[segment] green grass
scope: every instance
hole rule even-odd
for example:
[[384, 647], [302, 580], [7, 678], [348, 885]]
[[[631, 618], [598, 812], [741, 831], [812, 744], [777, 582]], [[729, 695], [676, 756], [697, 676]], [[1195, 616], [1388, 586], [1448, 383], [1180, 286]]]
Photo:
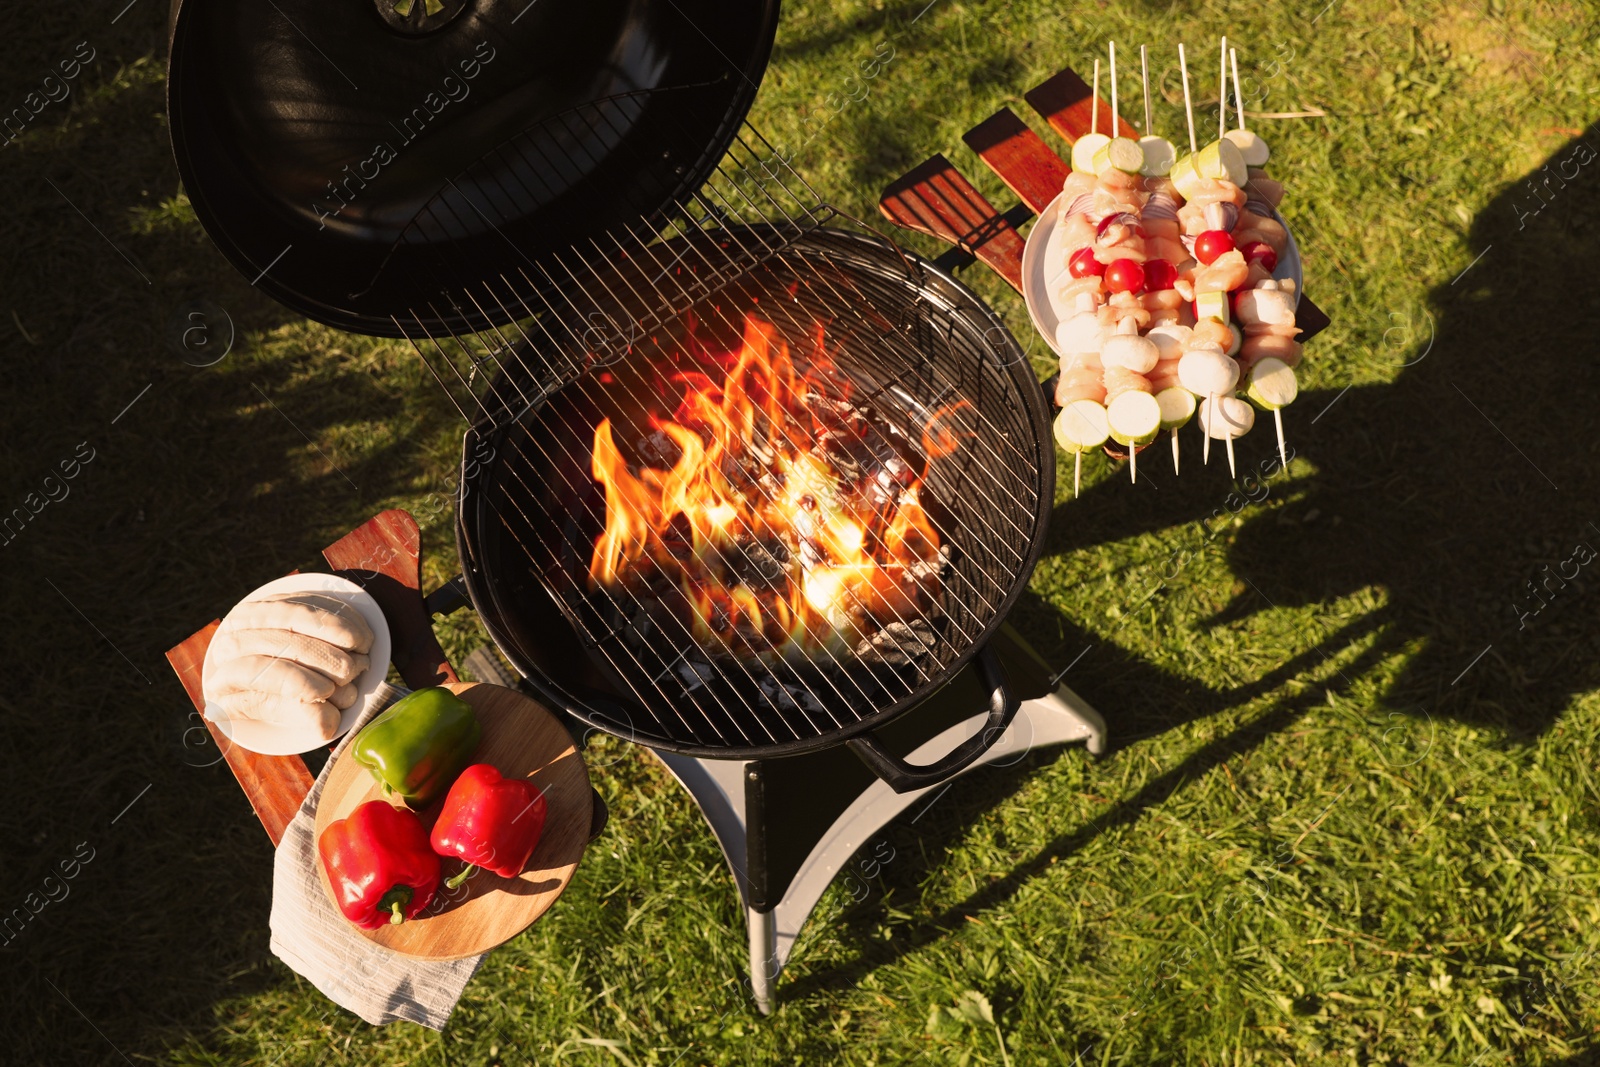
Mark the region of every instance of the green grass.
[[[860, 903], [835, 886], [807, 928], [767, 1020], [742, 995], [744, 944], [730, 878], [694, 807], [642, 749], [604, 740], [590, 753], [614, 819], [556, 910], [486, 962], [442, 1036], [403, 1024], [376, 1031], [332, 1006], [267, 952], [270, 851], [229, 773], [184, 732], [196, 725], [161, 653], [259, 582], [316, 562], [319, 546], [384, 506], [423, 514], [430, 586], [454, 572], [450, 518], [435, 496], [454, 464], [460, 428], [408, 349], [305, 323], [257, 295], [202, 234], [177, 185], [163, 120], [163, 10], [11, 5], [0, 17], [0, 104], [11, 107], [86, 36], [99, 51], [73, 91], [0, 156], [7, 207], [0, 507], [14, 507], [85, 440], [96, 456], [0, 557], [10, 670], [1, 737], [0, 910], [19, 906], [82, 841], [95, 857], [0, 955], [5, 1063], [549, 1064], [946, 1063], [1581, 1064], [1597, 1056], [1599, 639], [1588, 567], [1534, 616], [1526, 582], [1600, 536], [1600, 483], [1593, 457], [1600, 170], [1588, 163], [1522, 228], [1530, 175], [1570, 157], [1576, 136], [1600, 146], [1595, 10], [1577, 3], [1119, 4], [971, 3], [789, 3], [753, 118], [833, 202], [868, 219], [885, 183], [940, 150], [1000, 204], [1012, 199], [959, 142], [964, 129], [1004, 104], [1033, 121], [1020, 94], [1066, 63], [1085, 71], [1104, 40], [1151, 43], [1163, 71], [1179, 34], [1200, 54], [1225, 30], [1267, 89], [1260, 111], [1326, 110], [1324, 118], [1263, 120], [1314, 296], [1335, 323], [1310, 345], [1301, 399], [1287, 415], [1296, 461], [1231, 517], [1226, 476], [1191, 457], [1180, 483], [1156, 460], [1136, 488], [1103, 458], [1089, 463], [1084, 498], [1057, 506], [1048, 546], [1016, 621], [1077, 687], [1110, 721], [1117, 748], [1101, 762], [1065, 749], [961, 781], [926, 815], [883, 832], [895, 854]], [[162, 342], [172, 310], [199, 295], [227, 308], [238, 330], [232, 354], [204, 370], [184, 365]], [[896, 58], [829, 122], [830, 97], [887, 41]], [[976, 267], [962, 275], [1029, 338], [1020, 300]], [[456, 657], [484, 640], [466, 613], [441, 628]], [[1269, 434], [1242, 441], [1245, 464], [1268, 457]], [[1182, 114], [1168, 97], [1156, 121], [1176, 134]], [[146, 283], [61, 195], [135, 261]]]

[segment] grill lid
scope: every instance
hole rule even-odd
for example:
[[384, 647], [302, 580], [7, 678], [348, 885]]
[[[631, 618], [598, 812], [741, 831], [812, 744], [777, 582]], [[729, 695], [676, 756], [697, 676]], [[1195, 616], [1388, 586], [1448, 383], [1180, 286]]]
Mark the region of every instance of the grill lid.
[[[311, 318], [358, 333], [395, 335], [395, 316], [412, 315], [445, 285], [459, 284], [464, 257], [483, 278], [505, 274], [591, 237], [667, 215], [675, 203], [703, 185], [734, 139], [766, 66], [776, 27], [778, 0], [451, 0], [433, 17], [419, 0], [397, 19], [394, 0], [189, 0], [174, 17], [168, 85], [170, 125], [180, 175], [202, 225], [237, 268], [272, 297]], [[483, 325], [446, 307], [428, 327], [453, 332]], [[452, 224], [436, 225], [441, 196], [448, 197]]]

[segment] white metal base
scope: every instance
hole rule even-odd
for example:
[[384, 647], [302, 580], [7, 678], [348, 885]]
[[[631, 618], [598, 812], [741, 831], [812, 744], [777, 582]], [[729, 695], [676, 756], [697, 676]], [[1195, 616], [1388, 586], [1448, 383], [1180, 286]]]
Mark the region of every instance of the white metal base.
[[[817, 901], [850, 858], [887, 823], [935, 789], [944, 790], [945, 784], [906, 793], [895, 793], [885, 782], [874, 780], [828, 829], [809, 854], [775, 908], [767, 913], [750, 908], [746, 876], [744, 779], [750, 762], [701, 759], [652, 750], [696, 801], [719, 842], [745, 906], [749, 935], [752, 995], [761, 1013], [772, 1013], [776, 980]], [[963, 774], [982, 766], [1011, 766], [1034, 748], [1084, 741], [1089, 752], [1098, 756], [1105, 751], [1106, 729], [1102, 716], [1064, 684], [1053, 693], [1022, 702], [1014, 720], [996, 744]], [[984, 728], [988, 711], [982, 711], [935, 736], [909, 755], [908, 762], [927, 765], [942, 757]]]

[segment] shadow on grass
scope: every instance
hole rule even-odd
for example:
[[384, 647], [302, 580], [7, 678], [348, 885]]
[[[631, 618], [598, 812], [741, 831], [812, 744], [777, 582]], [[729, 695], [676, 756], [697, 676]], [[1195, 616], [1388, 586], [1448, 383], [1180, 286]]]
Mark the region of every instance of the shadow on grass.
[[[799, 995], [853, 985], [867, 974], [947, 935], [986, 909], [1002, 905], [1031, 880], [1057, 862], [1071, 857], [1103, 834], [1136, 824], [1148, 810], [1165, 802], [1185, 784], [1250, 751], [1281, 730], [1291, 727], [1308, 709], [1325, 701], [1323, 689], [1315, 688], [1283, 702], [1225, 736], [1208, 743], [1175, 766], [1151, 779], [1130, 797], [1115, 804], [1099, 818], [1059, 836], [1047, 846], [938, 915], [911, 926], [906, 934], [884, 944], [868, 936], [884, 924], [883, 899], [847, 915], [843, 924], [868, 948], [855, 960], [841, 967], [805, 976], [786, 988], [788, 995]], [[927, 873], [940, 866], [960, 836], [960, 827], [972, 824], [984, 813], [1006, 802], [1016, 791], [1016, 774], [988, 772], [959, 785], [947, 805], [950, 813], [918, 838], [921, 848], [900, 853], [920, 855], [920, 860], [889, 868], [888, 888], [914, 896]], [[1378, 651], [1369, 649], [1349, 664], [1355, 676], [1379, 662]], [[1039, 753], [1027, 761], [1034, 765], [1055, 757], [1054, 753]], [[1263, 826], [1263, 852], [1268, 852]]]
[[[1304, 393], [1287, 415], [1288, 437], [1302, 458], [1293, 481], [1276, 483], [1295, 498], [1284, 516], [1246, 511], [1237, 535], [1220, 539], [1238, 583], [1234, 599], [1207, 621], [1211, 626], [1235, 622], [1278, 607], [1303, 608], [1369, 589], [1382, 590], [1388, 603], [1368, 616], [1360, 631], [1381, 630], [1380, 646], [1394, 653], [1414, 649], [1386, 700], [1400, 711], [1421, 709], [1529, 739], [1547, 730], [1575, 696], [1600, 686], [1600, 631], [1588, 624], [1594, 545], [1600, 545], [1600, 471], [1593, 462], [1593, 415], [1586, 403], [1600, 381], [1588, 323], [1600, 310], [1600, 290], [1557, 280], [1583, 275], [1600, 228], [1600, 206], [1583, 183], [1600, 179], [1577, 163], [1600, 138], [1593, 126], [1528, 175], [1530, 180], [1577, 171], [1570, 183], [1552, 179], [1543, 213], [1527, 182], [1515, 184], [1475, 219], [1468, 246], [1484, 255], [1460, 276], [1434, 288], [1428, 307], [1379, 307], [1370, 311], [1384, 341], [1366, 369], [1398, 371], [1393, 383]], [[1137, 493], [1112, 478], [1057, 511], [1049, 552], [1059, 554], [1148, 532], [1187, 529], [1174, 547], [1197, 544], [1208, 516], [1230, 517], [1220, 505], [1231, 488], [1217, 471], [1177, 480], [1154, 471], [1160, 489]], [[1270, 426], [1241, 441], [1240, 470], [1271, 455]], [[1349, 643], [1343, 631], [1318, 642], [1321, 654], [1332, 655]], [[1094, 685], [1085, 682], [1086, 696], [1100, 704]]]
[[[208, 743], [162, 654], [255, 585], [298, 567], [321, 566], [317, 550], [397, 495], [418, 475], [420, 444], [450, 424], [439, 406], [403, 404], [382, 389], [355, 344], [312, 329], [250, 288], [174, 201], [179, 188], [163, 121], [164, 12], [159, 4], [134, 6], [112, 27], [109, 12], [37, 7], [4, 16], [13, 53], [38, 56], [41, 73], [88, 34], [99, 56], [79, 77], [71, 100], [42, 115], [19, 143], [7, 147], [0, 186], [16, 228], [0, 273], [8, 299], [0, 317], [6, 351], [1, 516], [25, 506], [37, 513], [2, 538], [0, 598], [13, 672], [0, 703], [5, 723], [0, 915], [14, 917], [0, 942], [0, 995], [6, 1003], [4, 1062], [51, 1063], [163, 1059], [168, 1045], [192, 1035], [224, 1047], [231, 1001], [283, 986], [286, 972], [267, 953], [271, 848], [229, 771]], [[214, 366], [196, 367], [164, 343], [169, 317], [194, 297], [205, 297], [232, 316], [234, 350]], [[59, 867], [81, 843], [91, 856], [63, 886]], [[350, 449], [322, 457], [308, 441], [350, 440]], [[61, 463], [78, 456], [77, 474], [63, 483]]]
[[[244, 346], [213, 369], [190, 368], [160, 345], [168, 313], [198, 291], [231, 311], [241, 338], [294, 329], [298, 321], [252, 291], [192, 225], [137, 234], [118, 213], [177, 187], [162, 126], [159, 78], [74, 103], [75, 131], [56, 131], [13, 148], [1, 184], [14, 217], [30, 224], [3, 271], [18, 332], [8, 335], [5, 508], [16, 505], [83, 439], [98, 453], [64, 499], [41, 512], [6, 550], [4, 603], [16, 672], [5, 695], [7, 768], [0, 847], [9, 895], [0, 908], [28, 906], [43, 878], [83, 840], [96, 852], [62, 900], [41, 908], [18, 937], [1, 946], [11, 1054], [23, 1062], [108, 1061], [161, 1054], [173, 1035], [199, 1034], [220, 1045], [235, 1023], [228, 1002], [285, 984], [266, 951], [267, 845], [227, 770], [184, 744], [189, 711], [160, 654], [257, 582], [314, 562], [318, 548], [402, 489], [417, 460], [407, 436], [298, 481], [282, 472], [330, 428], [392, 418], [396, 404], [360, 366], [314, 350], [304, 362], [258, 359]], [[1216, 616], [1217, 623], [1378, 587], [1389, 601], [1248, 686], [1218, 691], [1152, 665], [1030, 597], [1016, 619], [1031, 633], [1058, 635], [1063, 652], [1097, 646], [1067, 679], [1111, 715], [1114, 740], [1152, 735], [1258, 698], [1381, 628], [1377, 641], [1347, 666], [1354, 677], [1389, 655], [1410, 652], [1389, 701], [1531, 736], [1548, 729], [1574, 696], [1600, 683], [1586, 563], [1572, 571], [1576, 541], [1600, 541], [1589, 410], [1600, 367], [1587, 357], [1597, 292], [1588, 279], [1597, 208], [1588, 164], [1523, 228], [1533, 204], [1521, 182], [1478, 217], [1470, 244], [1486, 254], [1457, 282], [1442, 280], [1430, 308], [1372, 308], [1397, 343], [1377, 358], [1402, 369], [1391, 384], [1306, 394], [1290, 413], [1290, 438], [1315, 471], [1294, 480], [1296, 526], [1249, 516], [1227, 553], [1248, 589]], [[1011, 897], [1048, 865], [1144, 814], [1195, 778], [1296, 722], [1320, 691], [1279, 704], [1165, 772], [1095, 821], [1066, 833], [963, 901], [849, 965], [796, 980], [788, 994], [838, 989]], [[1171, 481], [1152, 469], [1150, 493], [1107, 482], [1058, 515], [1050, 550], [1057, 553], [1200, 521], [1226, 492], [1215, 464], [1203, 477]], [[136, 6], [99, 43], [107, 80], [119, 56], [162, 55], [163, 12]], [[1012, 795], [1015, 773], [980, 775], [955, 787], [961, 810], [932, 841], [954, 840], [954, 825]], [[28, 6], [43, 22], [12, 38], [13, 47], [52, 55], [80, 15]], [[892, 885], [914, 889], [929, 867], [910, 860], [891, 869]], [[844, 24], [790, 51], [819, 50], [858, 31]], [[847, 921], [860, 934], [883, 917], [870, 906]], [[1264, 458], [1267, 434], [1258, 430], [1240, 458]], [[441, 410], [415, 416], [425, 432], [448, 422]], [[1570, 144], [1551, 156], [1552, 173], [1574, 156]], [[907, 139], [887, 143], [894, 160], [906, 153]]]
[[[1037, 597], [1025, 597], [1012, 621], [1062, 664], [1088, 650], [1065, 679], [1107, 716], [1114, 745], [1154, 734], [1256, 699], [1329, 659], [1339, 659], [1344, 682], [1325, 687], [1348, 696], [1350, 682], [1389, 658], [1405, 656], [1398, 679], [1382, 697], [1386, 710], [1441, 716], [1500, 729], [1512, 740], [1530, 740], [1550, 728], [1575, 697], [1600, 686], [1600, 629], [1592, 625], [1593, 547], [1600, 544], [1600, 470], [1593, 461], [1591, 396], [1600, 395], [1600, 364], [1589, 357], [1600, 291], [1585, 281], [1600, 229], [1600, 201], [1584, 183], [1600, 181], [1590, 145], [1600, 145], [1600, 124], [1554, 152], [1529, 178], [1557, 175], [1537, 199], [1521, 181], [1491, 203], [1473, 222], [1468, 245], [1482, 259], [1434, 289], [1427, 307], [1372, 308], [1384, 338], [1371, 371], [1399, 371], [1389, 384], [1304, 393], [1288, 417], [1289, 439], [1302, 457], [1288, 490], [1290, 526], [1273, 513], [1246, 513], [1235, 537], [1218, 539], [1239, 582], [1235, 598], [1206, 623], [1220, 626], [1280, 607], [1302, 608], [1375, 587], [1386, 594], [1386, 605], [1319, 636], [1313, 647], [1245, 686], [1218, 691], [1165, 671], [1081, 627]], [[843, 922], [867, 948], [845, 966], [802, 976], [781, 992], [799, 996], [839, 989], [960, 927], [967, 917], [1006, 902], [1031, 879], [1108, 831], [1136, 822], [1189, 782], [1292, 725], [1325, 694], [1318, 684], [1200, 749], [1095, 820], [1064, 835], [959, 903], [885, 944], [866, 936], [886, 920], [881, 901], [848, 914]], [[1213, 467], [1174, 479], [1157, 463], [1149, 492], [1110, 478], [1058, 510], [1047, 552], [1053, 555], [1176, 527], [1191, 531], [1174, 546], [1191, 547], [1231, 488]], [[960, 826], [1008, 799], [1023, 771], [981, 775], [957, 785], [947, 832], [922, 835], [926, 857], [889, 869], [888, 886], [911, 894], [943, 860]], [[1269, 457], [1274, 446], [1269, 426], [1240, 443], [1241, 470]], [[1340, 654], [1363, 640], [1368, 645], [1346, 663]], [[1055, 757], [1032, 755], [1025, 768]]]

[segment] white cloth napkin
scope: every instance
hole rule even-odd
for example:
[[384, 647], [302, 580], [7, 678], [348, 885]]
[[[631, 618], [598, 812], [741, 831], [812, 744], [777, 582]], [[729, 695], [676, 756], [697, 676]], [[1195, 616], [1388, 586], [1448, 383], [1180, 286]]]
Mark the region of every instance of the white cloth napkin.
[[[376, 1026], [403, 1019], [441, 1031], [484, 956], [452, 961], [426, 961], [392, 952], [365, 938], [338, 912], [322, 885], [314, 864], [318, 863], [314, 829], [317, 804], [334, 758], [329, 759], [279, 843], [275, 854], [270, 930], [270, 951], [336, 1003]], [[335, 749], [335, 759], [370, 718], [406, 692], [384, 684], [367, 711]]]

